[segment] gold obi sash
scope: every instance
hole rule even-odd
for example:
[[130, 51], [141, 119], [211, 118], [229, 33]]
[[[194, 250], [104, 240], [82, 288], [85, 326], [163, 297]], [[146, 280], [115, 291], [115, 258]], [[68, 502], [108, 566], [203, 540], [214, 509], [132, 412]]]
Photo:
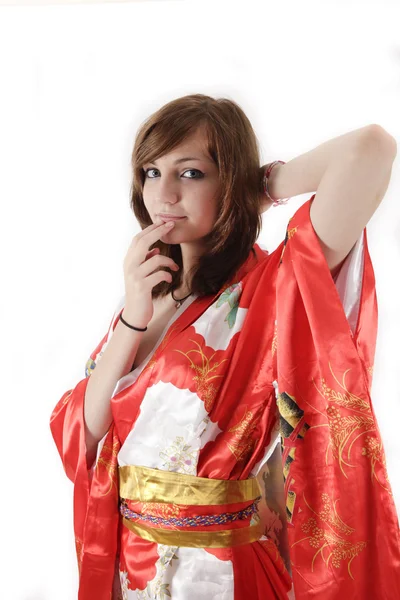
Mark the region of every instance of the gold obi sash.
[[253, 478], [242, 480], [219, 480], [200, 477], [134, 465], [119, 466], [119, 481], [120, 511], [123, 525], [142, 538], [150, 541], [173, 546], [200, 547], [208, 548], [227, 547], [250, 543], [259, 539], [263, 534], [262, 523], [258, 514], [257, 504], [261, 498], [261, 490], [257, 480]]

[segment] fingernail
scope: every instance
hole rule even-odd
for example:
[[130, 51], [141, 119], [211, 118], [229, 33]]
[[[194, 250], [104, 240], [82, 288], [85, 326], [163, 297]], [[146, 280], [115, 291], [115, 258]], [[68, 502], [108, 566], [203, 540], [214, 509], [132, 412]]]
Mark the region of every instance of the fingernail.
[[170, 221], [165, 224], [167, 225], [165, 226], [170, 227], [174, 225], [174, 222], [172, 221]]

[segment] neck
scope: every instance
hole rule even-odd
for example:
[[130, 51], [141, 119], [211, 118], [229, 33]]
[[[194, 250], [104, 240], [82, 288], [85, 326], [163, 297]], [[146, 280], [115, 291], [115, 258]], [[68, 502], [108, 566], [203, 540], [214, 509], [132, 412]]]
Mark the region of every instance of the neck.
[[173, 294], [177, 299], [183, 298], [191, 294], [191, 290], [186, 287], [187, 286], [183, 287], [183, 286], [180, 288], [176, 288], [178, 289], [173, 290]]

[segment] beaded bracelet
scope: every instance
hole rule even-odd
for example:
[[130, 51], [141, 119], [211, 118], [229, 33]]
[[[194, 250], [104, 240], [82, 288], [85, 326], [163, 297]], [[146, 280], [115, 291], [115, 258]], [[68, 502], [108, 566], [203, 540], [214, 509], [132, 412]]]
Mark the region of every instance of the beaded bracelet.
[[269, 194], [268, 189], [268, 179], [271, 172], [273, 168], [277, 163], [286, 164], [284, 161], [279, 160], [269, 163], [263, 177], [263, 182], [264, 192], [271, 202], [273, 207], [280, 206], [285, 204], [292, 198], [274, 200]]

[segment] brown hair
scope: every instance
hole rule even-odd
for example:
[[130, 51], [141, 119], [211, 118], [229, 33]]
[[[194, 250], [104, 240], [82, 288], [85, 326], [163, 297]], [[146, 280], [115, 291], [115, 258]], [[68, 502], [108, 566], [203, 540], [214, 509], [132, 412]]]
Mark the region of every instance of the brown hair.
[[[146, 120], [137, 133], [132, 154], [133, 181], [131, 188], [130, 205], [142, 229], [153, 224], [143, 200], [144, 173], [143, 164], [156, 160], [176, 147], [201, 126], [205, 127], [208, 153], [219, 169], [220, 193], [218, 200], [218, 215], [212, 231], [201, 240], [206, 250], [190, 272], [191, 292], [203, 296], [216, 294], [233, 277], [238, 269], [246, 260], [261, 231], [260, 196], [262, 189], [262, 174], [260, 168], [259, 145], [250, 121], [238, 104], [226, 98], [217, 99], [201, 94], [193, 94], [175, 99], [163, 106]], [[165, 296], [182, 284], [182, 272], [161, 267], [172, 274], [172, 282], [162, 281], [153, 288], [152, 298]], [[163, 255], [170, 257], [181, 267], [182, 258], [179, 244], [171, 245], [158, 240], [148, 250], [158, 247]]]

